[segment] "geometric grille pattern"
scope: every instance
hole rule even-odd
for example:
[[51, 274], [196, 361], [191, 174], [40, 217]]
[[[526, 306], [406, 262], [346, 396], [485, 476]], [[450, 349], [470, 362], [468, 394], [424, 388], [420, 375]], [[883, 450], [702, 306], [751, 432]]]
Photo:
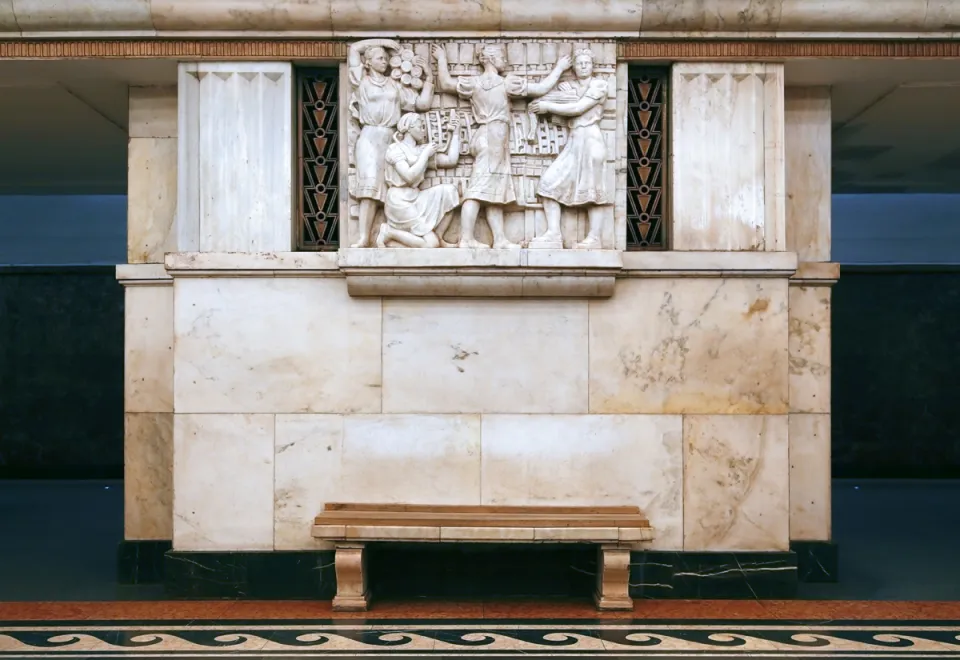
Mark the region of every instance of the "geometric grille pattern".
[[627, 250], [663, 250], [667, 248], [667, 129], [669, 68], [629, 67], [627, 140], [628, 146], [627, 180]]
[[339, 74], [336, 68], [298, 70], [299, 146], [298, 170], [299, 174], [299, 218], [297, 236], [297, 249], [312, 251], [335, 251], [339, 249], [339, 133], [338, 100]]

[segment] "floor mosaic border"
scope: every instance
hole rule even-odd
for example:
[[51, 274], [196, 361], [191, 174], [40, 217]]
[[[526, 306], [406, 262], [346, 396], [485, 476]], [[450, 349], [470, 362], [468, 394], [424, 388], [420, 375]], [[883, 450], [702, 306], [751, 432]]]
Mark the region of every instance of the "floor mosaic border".
[[117, 657], [212, 658], [332, 657], [369, 658], [393, 655], [430, 658], [499, 657], [623, 657], [910, 658], [960, 657], [960, 622], [929, 621], [925, 622], [855, 621], [840, 622], [718, 621], [540, 622], [520, 619], [496, 621], [299, 621], [217, 622], [213, 621], [129, 622], [36, 622], [0, 623], [0, 658]]

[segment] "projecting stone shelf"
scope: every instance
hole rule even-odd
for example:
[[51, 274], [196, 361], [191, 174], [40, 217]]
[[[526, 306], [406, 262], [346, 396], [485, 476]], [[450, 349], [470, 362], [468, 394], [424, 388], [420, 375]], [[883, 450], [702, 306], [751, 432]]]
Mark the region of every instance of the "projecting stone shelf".
[[429, 297], [556, 297], [601, 298], [612, 296], [617, 276], [623, 268], [621, 253], [614, 250], [554, 250], [524, 249], [504, 250], [482, 249], [341, 249], [338, 264], [346, 278], [348, 291], [352, 296]]

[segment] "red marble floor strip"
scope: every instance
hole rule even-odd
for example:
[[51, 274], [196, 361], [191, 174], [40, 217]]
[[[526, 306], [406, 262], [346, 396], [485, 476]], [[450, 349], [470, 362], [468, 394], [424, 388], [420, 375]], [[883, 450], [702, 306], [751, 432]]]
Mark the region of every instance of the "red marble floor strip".
[[723, 601], [637, 600], [632, 612], [597, 612], [590, 601], [531, 600], [473, 601], [418, 600], [414, 601], [375, 601], [369, 612], [333, 613], [330, 601], [148, 601], [92, 602], [0, 602], [0, 621], [163, 620], [370, 619], [584, 619], [621, 620], [625, 619], [692, 620], [717, 619], [744, 620], [929, 620], [960, 621], [960, 602], [906, 601]]

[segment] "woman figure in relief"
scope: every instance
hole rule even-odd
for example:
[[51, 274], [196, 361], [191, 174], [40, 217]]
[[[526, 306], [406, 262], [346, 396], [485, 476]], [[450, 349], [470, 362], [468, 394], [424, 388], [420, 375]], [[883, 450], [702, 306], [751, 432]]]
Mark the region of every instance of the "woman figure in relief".
[[437, 168], [457, 166], [460, 151], [459, 118], [454, 112], [449, 121], [451, 139], [445, 153], [438, 153], [435, 144], [424, 144], [426, 133], [422, 117], [414, 112], [401, 116], [393, 142], [386, 150], [385, 180], [388, 187], [384, 209], [387, 222], [381, 225], [377, 241], [377, 247], [386, 247], [390, 243], [416, 248], [435, 248], [441, 245], [450, 246], [442, 238], [452, 219], [454, 209], [460, 204], [456, 185], [440, 184], [423, 191], [419, 189], [430, 161], [434, 154]]
[[349, 78], [354, 90], [350, 105], [351, 114], [362, 126], [356, 142], [354, 153], [357, 183], [354, 195], [359, 201], [359, 240], [351, 247], [368, 247], [370, 243], [370, 231], [379, 204], [385, 201], [386, 189], [384, 181], [385, 154], [403, 111], [424, 111], [429, 109], [433, 95], [433, 79], [429, 63], [423, 58], [416, 56], [411, 64], [422, 67], [424, 74], [423, 88], [418, 93], [390, 76], [387, 49], [399, 52], [399, 43], [388, 39], [370, 39], [351, 44], [348, 55]]
[[610, 193], [607, 189], [605, 173], [606, 145], [599, 124], [603, 114], [603, 106], [608, 94], [607, 82], [593, 75], [594, 57], [590, 49], [577, 50], [574, 56], [575, 81], [561, 83], [558, 91], [572, 93], [571, 100], [557, 101], [538, 99], [529, 104], [529, 110], [537, 114], [547, 113], [569, 118], [570, 134], [560, 154], [541, 176], [538, 193], [543, 202], [547, 223], [547, 232], [533, 240], [532, 245], [538, 242], [561, 241], [561, 206], [573, 207], [586, 206], [589, 219], [589, 232], [584, 240], [575, 246], [580, 249], [600, 249], [602, 226], [605, 215], [603, 206], [611, 203]]
[[516, 201], [510, 157], [510, 144], [511, 98], [538, 97], [550, 91], [571, 63], [571, 58], [565, 55], [560, 57], [551, 73], [539, 82], [533, 82], [522, 76], [507, 72], [507, 63], [502, 47], [498, 45], [483, 45], [478, 58], [483, 71], [478, 75], [460, 75], [455, 78], [450, 74], [445, 48], [438, 44], [433, 47], [433, 54], [438, 63], [438, 85], [440, 90], [470, 100], [475, 126], [470, 148], [474, 161], [470, 178], [463, 196], [464, 200], [461, 212], [461, 235], [459, 247], [468, 248], [488, 247], [475, 239], [475, 226], [481, 207], [485, 209], [486, 218], [493, 237], [493, 247], [499, 249], [520, 247], [507, 239], [504, 228], [504, 207]]

